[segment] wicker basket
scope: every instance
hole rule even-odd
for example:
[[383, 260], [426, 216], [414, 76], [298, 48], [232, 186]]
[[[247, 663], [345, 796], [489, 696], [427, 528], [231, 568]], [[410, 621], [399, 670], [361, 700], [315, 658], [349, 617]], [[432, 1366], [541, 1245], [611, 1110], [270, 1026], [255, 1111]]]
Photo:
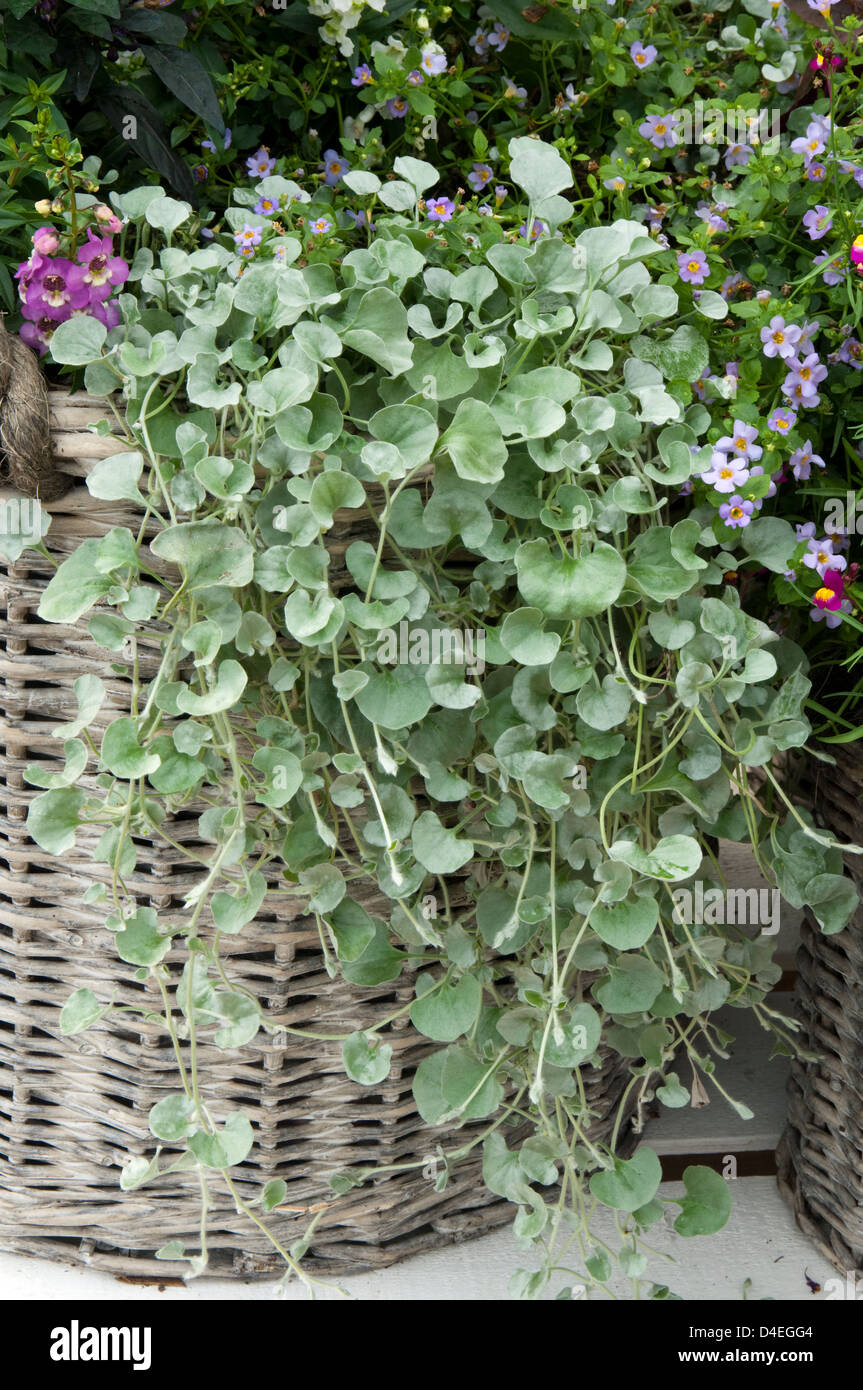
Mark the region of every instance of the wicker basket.
[[[100, 1000], [139, 1005], [149, 989], [119, 960], [98, 909], [81, 905], [82, 890], [107, 870], [92, 860], [86, 838], [59, 862], [29, 840], [24, 823], [32, 792], [21, 775], [30, 762], [58, 757], [50, 729], [75, 712], [72, 683], [84, 670], [100, 674], [108, 690], [102, 724], [128, 711], [128, 683], [112, 655], [89, 640], [85, 620], [75, 628], [43, 624], [34, 614], [52, 566], [31, 551], [12, 567], [0, 564], [0, 726], [5, 753], [0, 782], [0, 1248], [87, 1264], [125, 1275], [171, 1276], [179, 1267], [154, 1259], [154, 1251], [174, 1236], [198, 1247], [199, 1188], [194, 1173], [164, 1176], [134, 1192], [120, 1192], [117, 1171], [128, 1155], [153, 1152], [147, 1117], [150, 1107], [178, 1084], [173, 1054], [159, 1024], [103, 1022], [80, 1037], [60, 1034], [59, 1009], [73, 990], [89, 986]], [[416, 1111], [411, 1090], [414, 1071], [433, 1046], [403, 1023], [389, 1029], [395, 1060], [389, 1079], [375, 1088], [358, 1087], [344, 1075], [339, 1045], [261, 1033], [257, 1042], [234, 1053], [199, 1044], [205, 1102], [215, 1115], [239, 1107], [253, 1120], [257, 1144], [238, 1172], [237, 1188], [246, 1200], [256, 1197], [264, 1180], [283, 1178], [295, 1213], [270, 1216], [271, 1229], [286, 1246], [303, 1235], [316, 1203], [332, 1201], [319, 1220], [305, 1265], [334, 1273], [371, 1268], [484, 1231], [510, 1218], [512, 1208], [483, 1188], [479, 1150], [457, 1165], [444, 1191], [437, 1192], [427, 1170], [390, 1171], [333, 1202], [327, 1178], [334, 1170], [359, 1165], [400, 1165], [464, 1144], [472, 1130], [426, 1127]], [[339, 1034], [372, 1026], [414, 996], [409, 971], [394, 983], [363, 990], [325, 973], [315, 923], [287, 898], [273, 898], [242, 934], [222, 939], [227, 974], [259, 997], [267, 1023]], [[209, 1224], [212, 1274], [270, 1277], [283, 1268], [267, 1240], [237, 1211], [220, 1181], [213, 1181]], [[51, 395], [56, 454], [81, 478], [95, 459], [118, 451], [119, 440], [92, 435], [86, 426], [108, 414], [107, 402], [56, 392]], [[51, 508], [50, 547], [59, 558], [84, 539], [130, 521], [123, 504], [95, 501], [81, 484]], [[133, 889], [140, 903], [166, 911], [178, 906], [190, 882], [187, 863], [168, 846], [140, 842]], [[628, 1074], [627, 1063], [609, 1052], [601, 1067], [585, 1076], [595, 1139], [607, 1141]], [[333, 537], [333, 569], [349, 541], [365, 536], [365, 523], [348, 513]], [[195, 843], [196, 814], [175, 817], [170, 833], [179, 842]]]
[[[859, 908], [843, 932], [826, 937], [807, 911], [798, 958], [797, 1010], [802, 1026], [801, 1042], [807, 1051], [818, 1056], [817, 1062], [794, 1059], [790, 1069], [788, 1123], [777, 1154], [780, 1190], [793, 1207], [799, 1226], [841, 1272], [863, 1268], [863, 908]], [[803, 772], [803, 786], [819, 818], [841, 839], [863, 844], [863, 752], [856, 743], [841, 748], [835, 768], [812, 759]], [[857, 856], [847, 856], [847, 866], [863, 894], [863, 868]]]

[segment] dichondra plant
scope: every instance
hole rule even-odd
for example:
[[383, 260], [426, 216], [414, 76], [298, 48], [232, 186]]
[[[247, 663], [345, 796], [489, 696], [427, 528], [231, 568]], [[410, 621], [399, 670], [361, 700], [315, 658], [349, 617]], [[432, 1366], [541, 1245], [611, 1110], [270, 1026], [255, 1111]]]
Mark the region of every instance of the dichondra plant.
[[[286, 230], [278, 261], [245, 266], [228, 232], [197, 251], [182, 243], [190, 209], [149, 188], [113, 198], [118, 212], [165, 235], [135, 255], [116, 328], [80, 316], [58, 326], [50, 343], [55, 362], [82, 367], [91, 393], [120, 393], [128, 450], [97, 463], [86, 481], [92, 495], [134, 505], [141, 521], [80, 544], [47, 586], [39, 613], [48, 623], [88, 622], [91, 636], [129, 668], [129, 708], [95, 741], [90, 732], [105, 692], [95, 675], [80, 676], [78, 718], [55, 732], [67, 755], [62, 773], [33, 768], [29, 832], [44, 849], [61, 856], [85, 826], [111, 873], [87, 897], [102, 904], [121, 959], [156, 980], [178, 1061], [177, 1090], [152, 1109], [153, 1140], [181, 1152], [168, 1161], [227, 1184], [255, 1141], [249, 1118], [203, 1100], [195, 1039], [240, 1050], [261, 1027], [260, 1009], [219, 957], [219, 940], [252, 922], [268, 892], [295, 895], [317, 922], [327, 967], [363, 989], [417, 969], [410, 1025], [439, 1045], [415, 1074], [414, 1099], [427, 1125], [473, 1121], [464, 1150], [483, 1144], [485, 1183], [517, 1206], [516, 1236], [541, 1264], [516, 1276], [515, 1292], [538, 1298], [556, 1269], [598, 1289], [620, 1268], [656, 1297], [664, 1288], [647, 1280], [649, 1233], [670, 1205], [680, 1236], [717, 1231], [731, 1208], [728, 1185], [708, 1168], [688, 1168], [682, 1198], [659, 1200], [660, 1160], [647, 1144], [625, 1159], [615, 1150], [632, 1110], [689, 1103], [689, 1081], [719, 1090], [728, 1040], [711, 1016], [723, 1004], [750, 1008], [786, 1050], [794, 1027], [764, 1002], [778, 975], [770, 937], [676, 912], [680, 887], [723, 883], [716, 838], [750, 842], [768, 882], [838, 931], [857, 901], [836, 848], [786, 799], [770, 763], [808, 738], [803, 652], [744, 611], [727, 574], [738, 567], [733, 545], [777, 574], [794, 548], [793, 528], [777, 517], [758, 517], [728, 541], [678, 501], [683, 484], [710, 466], [709, 413], [689, 392], [708, 362], [707, 341], [689, 315], [672, 329], [678, 293], [650, 276], [658, 242], [625, 218], [567, 240], [569, 166], [552, 147], [527, 139], [511, 141], [512, 174], [537, 241], [512, 241], [494, 220], [462, 237], [458, 214], [435, 236], [416, 212], [438, 174], [422, 160], [397, 160], [398, 183], [361, 185], [378, 236], [334, 265], [306, 261], [300, 237]], [[169, 836], [167, 814], [188, 808], [212, 853], [188, 865], [195, 877], [183, 911], [163, 916], [130, 893], [136, 838]], [[610, 1145], [592, 1139], [584, 1077], [609, 1050], [627, 1060], [630, 1074]], [[389, 1071], [388, 1020], [343, 1040], [345, 1071], [357, 1085], [377, 1085]], [[79, 990], [62, 1011], [67, 1032], [99, 1025], [113, 1004]], [[345, 509], [366, 520], [368, 538], [327, 550]], [[126, 1188], [147, 1182], [167, 1160], [133, 1158], [121, 1177]], [[617, 1214], [613, 1245], [591, 1230], [597, 1205]], [[357, 1169], [333, 1174], [335, 1196], [371, 1176]], [[140, 641], [159, 647], [156, 674], [141, 676]], [[382, 907], [371, 913], [354, 898], [357, 885], [375, 886]], [[297, 187], [272, 177], [257, 191], [279, 200]], [[278, 1181], [261, 1195], [264, 1212], [284, 1198]], [[189, 1271], [206, 1267], [206, 1235]], [[93, 756], [100, 776], [81, 782]]]

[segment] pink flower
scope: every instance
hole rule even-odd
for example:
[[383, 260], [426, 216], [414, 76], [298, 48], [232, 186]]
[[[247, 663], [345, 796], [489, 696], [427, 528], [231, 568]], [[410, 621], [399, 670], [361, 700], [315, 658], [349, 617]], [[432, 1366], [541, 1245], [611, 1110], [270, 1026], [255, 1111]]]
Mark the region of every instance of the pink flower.
[[54, 256], [59, 249], [59, 237], [54, 228], [43, 226], [32, 235], [32, 244], [37, 254], [41, 256]]

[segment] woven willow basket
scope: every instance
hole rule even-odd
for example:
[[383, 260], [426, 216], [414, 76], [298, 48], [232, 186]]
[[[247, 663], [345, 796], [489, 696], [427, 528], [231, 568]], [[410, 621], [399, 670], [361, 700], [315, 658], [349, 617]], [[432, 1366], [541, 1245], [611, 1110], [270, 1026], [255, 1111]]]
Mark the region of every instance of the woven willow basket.
[[[87, 635], [87, 619], [72, 627], [44, 624], [34, 615], [52, 567], [31, 551], [11, 567], [0, 562], [0, 723], [4, 751], [0, 781], [0, 1248], [102, 1268], [119, 1274], [164, 1277], [180, 1270], [153, 1252], [174, 1236], [198, 1248], [199, 1190], [195, 1173], [166, 1175], [132, 1193], [118, 1189], [119, 1167], [128, 1156], [154, 1150], [147, 1120], [149, 1108], [178, 1084], [170, 1043], [157, 1023], [104, 1021], [81, 1037], [60, 1034], [59, 1009], [73, 990], [88, 986], [100, 1000], [139, 1005], [149, 990], [118, 957], [98, 910], [81, 904], [82, 893], [108, 869], [92, 860], [86, 834], [62, 861], [45, 854], [29, 839], [24, 821], [32, 791], [22, 777], [28, 763], [56, 759], [60, 750], [49, 731], [75, 713], [74, 680], [85, 671], [99, 674], [109, 691], [100, 726], [129, 710], [129, 680]], [[198, 1043], [205, 1102], [217, 1119], [226, 1109], [243, 1109], [255, 1127], [257, 1145], [237, 1173], [238, 1191], [249, 1201], [271, 1177], [284, 1179], [295, 1214], [272, 1215], [267, 1223], [285, 1246], [302, 1236], [318, 1203], [331, 1202], [319, 1219], [305, 1266], [338, 1274], [376, 1267], [484, 1231], [511, 1218], [512, 1208], [483, 1188], [479, 1149], [457, 1165], [444, 1192], [434, 1191], [434, 1150], [461, 1147], [473, 1130], [425, 1126], [410, 1091], [415, 1067], [434, 1047], [402, 1020], [390, 1027], [395, 1062], [388, 1080], [373, 1088], [358, 1087], [344, 1075], [339, 1046], [260, 1032], [257, 1042], [233, 1053]], [[413, 998], [412, 976], [367, 990], [326, 976], [314, 921], [286, 898], [272, 898], [242, 934], [222, 939], [226, 972], [260, 999], [266, 1022], [339, 1035], [370, 1027]], [[285, 1268], [215, 1180], [211, 1190], [209, 1273], [269, 1278]], [[118, 452], [118, 439], [93, 435], [86, 426], [111, 414], [107, 401], [53, 391], [52, 420], [55, 454], [79, 480], [96, 459]], [[133, 519], [124, 505], [94, 500], [80, 481], [52, 510], [48, 546], [59, 559], [83, 541]], [[140, 903], [166, 912], [178, 907], [194, 875], [170, 847], [141, 842], [132, 887]], [[585, 1079], [595, 1139], [608, 1141], [629, 1069], [611, 1053]], [[426, 1169], [387, 1173], [333, 1202], [327, 1175], [346, 1166], [414, 1164], [422, 1158]], [[348, 577], [341, 558], [350, 541], [365, 538], [370, 524], [347, 512], [329, 535], [333, 574]], [[192, 808], [170, 826], [173, 839], [195, 847], [197, 812]], [[140, 642], [142, 676], [155, 670], [156, 650]], [[369, 893], [363, 903], [385, 910], [386, 904]]]
[[[793, 1207], [798, 1224], [840, 1271], [863, 1269], [863, 906], [843, 931], [826, 937], [808, 911], [802, 926], [802, 939], [798, 955], [797, 1012], [802, 1024], [801, 1043], [818, 1061], [793, 1060], [790, 1073], [788, 1124], [777, 1154], [780, 1190]], [[855, 743], [838, 750], [835, 768], [812, 759], [803, 772], [803, 786], [819, 818], [841, 839], [863, 845], [863, 751]], [[863, 872], [858, 855], [848, 855], [847, 866], [863, 895]]]

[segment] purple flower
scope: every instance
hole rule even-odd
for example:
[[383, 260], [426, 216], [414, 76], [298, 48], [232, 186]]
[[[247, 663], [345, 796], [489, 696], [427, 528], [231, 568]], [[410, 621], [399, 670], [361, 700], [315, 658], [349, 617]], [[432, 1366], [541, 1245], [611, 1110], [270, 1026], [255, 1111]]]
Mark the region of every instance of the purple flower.
[[639, 133], [658, 149], [674, 146], [677, 142], [677, 134], [676, 127], [680, 119], [672, 113], [667, 115], [649, 115], [639, 127]]
[[421, 50], [421, 67], [423, 72], [433, 76], [439, 75], [446, 71], [447, 61], [445, 54], [436, 46], [430, 46]]
[[403, 119], [406, 115], [409, 108], [406, 100], [400, 96], [386, 101], [386, 110], [390, 117], [394, 118]]
[[821, 239], [833, 227], [832, 215], [829, 209], [823, 205], [816, 205], [816, 207], [806, 212], [803, 217], [802, 224], [806, 229], [811, 240]]
[[425, 78], [422, 72], [418, 69], [414, 69], [407, 75], [407, 84], [413, 87], [417, 87], [424, 84]]
[[314, 235], [323, 235], [329, 232], [332, 228], [332, 224], [324, 217], [320, 217], [308, 225], [310, 230]]
[[700, 285], [706, 280], [710, 273], [710, 268], [705, 255], [701, 250], [678, 253], [677, 260], [680, 279], [686, 283]]
[[495, 202], [498, 207], [506, 200], [508, 194], [506, 187], [502, 185], [497, 185], [494, 190], [495, 194]]
[[467, 178], [470, 185], [474, 191], [479, 192], [483, 190], [489, 182], [493, 176], [493, 169], [487, 164], [475, 162], [472, 171], [468, 174]]
[[801, 329], [795, 325], [787, 325], [782, 315], [775, 315], [766, 326], [761, 329], [760, 335], [763, 346], [763, 352], [766, 357], [771, 358], [778, 356], [783, 359], [787, 359], [793, 356], [801, 335]]
[[620, 193], [624, 191], [627, 187], [627, 181], [618, 175], [604, 180], [603, 185], [606, 189]]
[[750, 500], [744, 500], [739, 494], [735, 494], [719, 507], [719, 515], [729, 528], [743, 528], [749, 524], [755, 508], [754, 502]]
[[728, 147], [724, 155], [726, 167], [729, 169], [737, 165], [747, 165], [753, 153], [753, 147], [748, 144], [744, 143], [742, 144], [735, 144]]
[[376, 224], [370, 220], [370, 214], [368, 210], [362, 210], [344, 209], [345, 213], [357, 229], [366, 229], [371, 232], [376, 231]]
[[644, 48], [639, 40], [631, 45], [629, 52], [630, 56], [635, 64], [637, 69], [644, 69], [651, 65], [658, 55], [658, 52], [655, 46], [649, 44]]
[[499, 21], [495, 20], [492, 31], [488, 34], [487, 44], [501, 53], [508, 44], [510, 36], [510, 31], [504, 24]]
[[253, 211], [259, 215], [268, 217], [273, 215], [279, 210], [277, 200], [262, 195], [254, 206]]
[[484, 57], [487, 53], [489, 45], [488, 33], [479, 26], [470, 41], [471, 46], [476, 54]]
[[842, 344], [836, 356], [838, 361], [851, 366], [858, 371], [863, 369], [863, 344], [853, 337], [849, 335]]
[[523, 238], [533, 242], [547, 233], [547, 228], [545, 224], [538, 219], [534, 219], [529, 225], [527, 221], [521, 224], [519, 231], [519, 235]]
[[706, 202], [702, 201], [696, 208], [696, 213], [707, 225], [711, 232], [722, 231], [728, 231], [728, 223], [720, 214], [718, 210], [711, 208]]
[[846, 277], [847, 269], [842, 255], [832, 255], [829, 251], [825, 251], [814, 258], [813, 264], [821, 266], [826, 264], [826, 268], [822, 271], [822, 279], [827, 286], [834, 286], [842, 282]]
[[756, 442], [759, 433], [756, 428], [740, 420], [734, 419], [733, 434], [719, 439], [714, 446], [715, 450], [725, 453], [731, 453], [736, 457], [748, 462], [753, 462], [759, 459], [764, 451]]
[[511, 78], [504, 78], [504, 99], [511, 100], [515, 100], [520, 107], [523, 104], [527, 96], [527, 90], [523, 87], [519, 87]]
[[455, 203], [447, 197], [438, 197], [427, 201], [426, 206], [428, 219], [432, 221], [447, 222], [451, 219], [455, 210]]
[[820, 325], [817, 320], [803, 323], [800, 329], [800, 334], [796, 346], [797, 355], [807, 350], [814, 338], [820, 330]]
[[360, 87], [373, 84], [375, 79], [368, 64], [364, 63], [355, 68], [351, 83], [355, 87]]
[[768, 429], [782, 435], [787, 435], [795, 426], [797, 417], [793, 410], [782, 407], [777, 407], [768, 418]]
[[820, 361], [816, 353], [812, 352], [802, 359], [793, 356], [788, 362], [790, 371], [783, 384], [783, 392], [788, 395], [799, 387], [801, 396], [813, 396], [817, 394], [817, 387], [827, 376], [827, 369]]
[[826, 175], [826, 166], [813, 160], [805, 168], [805, 176], [808, 181], [817, 182], [825, 181]]
[[853, 612], [853, 606], [849, 599], [843, 599], [839, 609], [834, 611], [814, 605], [810, 612], [811, 620], [817, 622], [824, 620], [826, 628], [833, 629], [838, 627], [843, 620], [843, 615]]
[[247, 170], [252, 177], [260, 179], [267, 177], [273, 173], [275, 166], [275, 158], [271, 157], [267, 147], [261, 146], [254, 155], [247, 158], [246, 163]]
[[233, 238], [237, 247], [243, 255], [251, 255], [254, 248], [260, 245], [262, 237], [262, 229], [245, 223], [243, 229], [233, 234]]
[[324, 179], [325, 185], [335, 186], [345, 173], [349, 172], [350, 168], [348, 161], [343, 158], [333, 149], [328, 149], [323, 155], [325, 175]]
[[192, 175], [195, 181], [203, 183], [207, 181], [210, 172], [205, 164], [199, 164], [192, 167]]
[[816, 527], [814, 522], [807, 522], [806, 524], [796, 524], [796, 539], [798, 543], [802, 540], [811, 538], [815, 536]]
[[823, 469], [826, 465], [824, 461], [820, 456], [813, 454], [811, 441], [807, 440], [804, 445], [794, 451], [789, 461], [794, 477], [799, 481], [805, 481], [810, 477], [812, 464]]
[[733, 293], [743, 281], [743, 276], [739, 273], [734, 273], [723, 281], [719, 291], [722, 297], [727, 299], [731, 293]]
[[819, 540], [813, 537], [807, 541], [807, 552], [803, 557], [803, 564], [823, 577], [827, 570], [841, 571], [846, 568], [847, 563], [843, 557], [834, 551], [834, 542], [829, 538]]
[[113, 245], [110, 237], [96, 237], [89, 228], [87, 233], [88, 241], [77, 251], [77, 260], [85, 269], [83, 283], [91, 291], [91, 298], [107, 299], [113, 290], [124, 284], [128, 277], [130, 267], [124, 259], [113, 254]]
[[717, 452], [712, 456], [710, 469], [700, 475], [703, 482], [722, 493], [733, 493], [748, 481], [750, 473], [743, 460]]
[[807, 162], [816, 155], [824, 152], [825, 146], [823, 137], [824, 133], [820, 126], [810, 124], [805, 135], [797, 138], [790, 143], [792, 152], [801, 154]]

